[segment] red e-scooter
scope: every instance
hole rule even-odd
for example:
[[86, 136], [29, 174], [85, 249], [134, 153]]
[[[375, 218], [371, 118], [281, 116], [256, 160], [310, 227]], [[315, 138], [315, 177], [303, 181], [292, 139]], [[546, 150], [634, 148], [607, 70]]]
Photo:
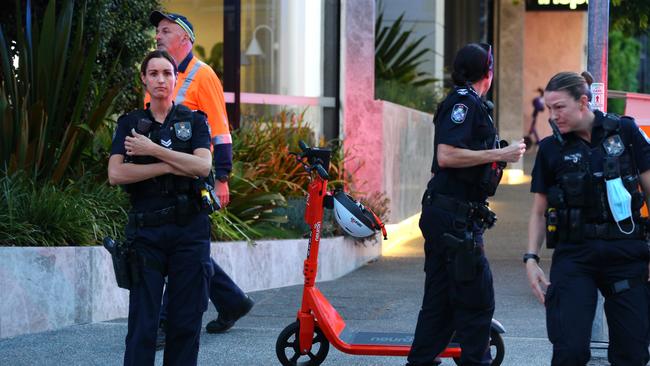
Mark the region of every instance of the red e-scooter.
[[[347, 328], [344, 320], [315, 285], [323, 214], [324, 208], [336, 208], [335, 213], [337, 221], [347, 233], [369, 236], [381, 228], [385, 239], [386, 233], [384, 226], [376, 215], [342, 192], [327, 192], [328, 170], [332, 150], [320, 148], [310, 148], [304, 142], [300, 141], [301, 154], [297, 154], [297, 159], [311, 175], [306, 204], [305, 221], [312, 228], [303, 272], [305, 280], [301, 307], [297, 314], [297, 321], [287, 326], [279, 335], [276, 344], [276, 355], [283, 366], [316, 366], [324, 362], [329, 350], [329, 343], [342, 352], [355, 355], [408, 356], [413, 339], [413, 334], [405, 333], [354, 331]], [[499, 366], [503, 360], [505, 349], [501, 334], [506, 331], [499, 322], [493, 319], [490, 336], [490, 349], [493, 359], [492, 365]], [[438, 357], [451, 357], [458, 363], [461, 353], [461, 347], [453, 340]]]

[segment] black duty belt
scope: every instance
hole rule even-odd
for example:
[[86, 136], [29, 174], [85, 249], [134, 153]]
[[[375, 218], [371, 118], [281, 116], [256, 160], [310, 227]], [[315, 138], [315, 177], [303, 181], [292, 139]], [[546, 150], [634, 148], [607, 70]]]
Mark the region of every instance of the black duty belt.
[[[195, 205], [190, 205], [180, 213], [176, 205], [153, 211], [141, 212], [133, 211], [128, 214], [129, 221], [135, 223], [136, 226], [141, 227], [159, 226], [171, 223], [177, 223], [181, 220], [186, 219], [190, 216], [199, 212], [201, 210]], [[184, 216], [186, 217], [179, 217]]]
[[645, 239], [645, 231], [641, 223], [635, 223], [636, 225], [633, 231], [628, 234], [623, 233], [616, 224], [610, 223], [603, 223], [599, 224], [584, 224], [584, 239], [591, 239], [615, 240], [620, 239]]
[[463, 217], [466, 218], [470, 215], [470, 211], [472, 207], [469, 202], [463, 201], [447, 196], [426, 190], [422, 199], [422, 204], [428, 206], [434, 206], [443, 210], [454, 214], [459, 217]]

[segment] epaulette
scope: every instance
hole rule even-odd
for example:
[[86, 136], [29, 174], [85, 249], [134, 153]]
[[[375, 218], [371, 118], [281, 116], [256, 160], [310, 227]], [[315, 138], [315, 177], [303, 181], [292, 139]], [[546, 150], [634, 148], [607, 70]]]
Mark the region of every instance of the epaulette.
[[200, 114], [206, 117], [207, 119], [207, 115], [204, 111], [197, 109], [192, 111]]
[[608, 132], [609, 133], [614, 132], [618, 130], [620, 126], [620, 121], [621, 117], [616, 114], [610, 113], [604, 113], [604, 119], [602, 125], [604, 130]]
[[137, 109], [134, 109], [121, 115], [119, 118], [127, 117], [140, 114], [146, 114], [145, 110], [135, 108]]

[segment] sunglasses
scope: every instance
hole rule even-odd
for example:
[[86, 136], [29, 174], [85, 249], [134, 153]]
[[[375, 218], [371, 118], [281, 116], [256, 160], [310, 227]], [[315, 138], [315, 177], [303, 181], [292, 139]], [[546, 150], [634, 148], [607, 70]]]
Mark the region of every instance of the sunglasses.
[[493, 71], [494, 62], [492, 52], [492, 48], [490, 44], [487, 52], [487, 56], [486, 65], [488, 69], [488, 71]]

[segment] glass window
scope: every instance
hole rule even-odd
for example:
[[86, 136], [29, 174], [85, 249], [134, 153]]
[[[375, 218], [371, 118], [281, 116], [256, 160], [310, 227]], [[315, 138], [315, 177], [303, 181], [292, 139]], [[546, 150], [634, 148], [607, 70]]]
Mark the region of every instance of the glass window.
[[241, 47], [242, 51], [241, 92], [276, 94], [300, 96], [322, 96], [322, 45], [323, 0], [242, 0], [241, 29]]
[[181, 14], [187, 17], [192, 24], [196, 38], [193, 51], [194, 55], [211, 66], [221, 79], [223, 74], [223, 0], [161, 0], [161, 5], [164, 10], [168, 12]]
[[[338, 117], [336, 99], [338, 92], [338, 18], [338, 0], [240, 0], [240, 48], [240, 110], [241, 120], [248, 120], [276, 114], [286, 110], [297, 112], [305, 111], [305, 120], [309, 120], [316, 136], [326, 135], [328, 139], [338, 137]], [[161, 5], [166, 11], [183, 14], [193, 23], [196, 35], [194, 54], [213, 67], [220, 77], [225, 73], [237, 71], [223, 69], [224, 11], [224, 0], [162, 0]], [[233, 90], [225, 89], [227, 103], [234, 103]], [[326, 40], [324, 34], [330, 35]]]

